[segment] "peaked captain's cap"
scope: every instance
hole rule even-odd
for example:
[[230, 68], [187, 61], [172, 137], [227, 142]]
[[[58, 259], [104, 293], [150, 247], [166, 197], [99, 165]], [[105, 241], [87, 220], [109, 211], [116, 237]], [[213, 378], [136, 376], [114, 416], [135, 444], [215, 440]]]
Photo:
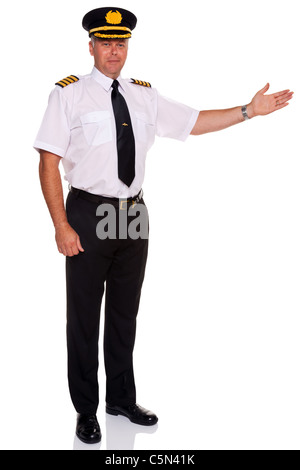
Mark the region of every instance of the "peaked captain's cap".
[[85, 15], [82, 21], [83, 28], [89, 32], [89, 36], [94, 36], [105, 39], [130, 38], [132, 30], [136, 27], [137, 19], [135, 15], [129, 11], [124, 9], [113, 7], [105, 7], [92, 10]]

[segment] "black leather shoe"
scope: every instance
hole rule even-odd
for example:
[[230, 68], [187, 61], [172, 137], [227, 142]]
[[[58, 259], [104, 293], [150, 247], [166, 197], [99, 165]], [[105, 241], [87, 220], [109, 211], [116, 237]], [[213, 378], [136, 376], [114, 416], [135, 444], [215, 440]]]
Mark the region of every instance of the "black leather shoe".
[[76, 433], [77, 437], [83, 442], [88, 444], [92, 444], [100, 442], [101, 438], [101, 432], [99, 424], [96, 415], [84, 414], [78, 414], [77, 420]]
[[113, 415], [121, 415], [126, 417], [132, 422], [136, 424], [148, 426], [154, 425], [159, 421], [156, 415], [150, 411], [142, 407], [137, 404], [133, 405], [125, 406], [112, 405], [108, 404], [106, 406], [106, 413]]

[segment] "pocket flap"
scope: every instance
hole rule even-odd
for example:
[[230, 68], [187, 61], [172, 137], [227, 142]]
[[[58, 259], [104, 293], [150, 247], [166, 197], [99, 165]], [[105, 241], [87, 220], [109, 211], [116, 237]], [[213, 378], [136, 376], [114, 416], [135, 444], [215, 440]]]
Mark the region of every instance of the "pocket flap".
[[94, 123], [100, 122], [104, 120], [110, 119], [111, 116], [109, 111], [95, 111], [84, 115], [80, 117], [80, 120], [83, 125], [85, 124]]
[[145, 123], [146, 124], [150, 125], [154, 125], [151, 121], [150, 123], [150, 119], [148, 115], [144, 113], [140, 112], [135, 112], [135, 115], [137, 119]]

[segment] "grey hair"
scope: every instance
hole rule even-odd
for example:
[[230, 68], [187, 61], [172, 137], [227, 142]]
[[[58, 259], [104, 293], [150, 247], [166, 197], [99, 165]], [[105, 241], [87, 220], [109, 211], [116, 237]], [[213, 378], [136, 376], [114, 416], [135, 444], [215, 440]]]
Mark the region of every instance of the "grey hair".
[[90, 38], [92, 45], [93, 49], [94, 48], [96, 39], [94, 35], [93, 34]]

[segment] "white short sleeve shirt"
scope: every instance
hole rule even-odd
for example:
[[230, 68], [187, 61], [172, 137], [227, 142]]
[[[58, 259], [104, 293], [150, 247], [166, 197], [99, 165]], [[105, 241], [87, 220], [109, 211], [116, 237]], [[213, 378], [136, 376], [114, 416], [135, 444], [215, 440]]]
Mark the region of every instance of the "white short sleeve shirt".
[[128, 198], [137, 195], [142, 187], [145, 171], [145, 163], [147, 152], [154, 142], [156, 136], [172, 138], [183, 141], [188, 137], [196, 122], [199, 112], [194, 109], [161, 96], [155, 89], [134, 84], [130, 79], [117, 78], [120, 84], [119, 89], [126, 101], [130, 114], [135, 138], [136, 152], [136, 160], [135, 177], [129, 189], [118, 177], [118, 163], [115, 122], [111, 100], [112, 79], [104, 75], [94, 67], [91, 74], [80, 77], [78, 81], [63, 88], [56, 86], [50, 95], [48, 105], [34, 145], [37, 150], [44, 150], [55, 154], [61, 157], [65, 173], [65, 178], [73, 187], [107, 197]]

